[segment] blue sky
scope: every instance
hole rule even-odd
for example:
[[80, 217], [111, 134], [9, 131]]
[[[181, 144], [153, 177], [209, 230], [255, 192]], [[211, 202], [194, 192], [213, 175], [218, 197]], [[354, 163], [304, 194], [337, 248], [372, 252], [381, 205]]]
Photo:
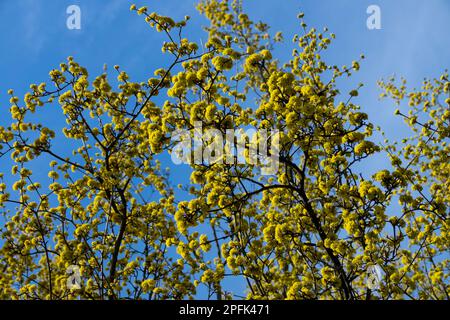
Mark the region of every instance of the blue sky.
[[[8, 122], [9, 97], [6, 92], [10, 87], [21, 97], [28, 89], [30, 84], [48, 81], [48, 72], [69, 56], [74, 56], [75, 60], [87, 68], [92, 76], [102, 73], [104, 64], [108, 64], [110, 72], [116, 64], [129, 73], [134, 81], [143, 81], [153, 75], [154, 70], [167, 65], [168, 57], [162, 55], [160, 48], [164, 37], [150, 29], [139, 16], [129, 11], [130, 4], [147, 5], [150, 10], [181, 20], [186, 14], [192, 16], [185, 34], [193, 41], [206, 40], [206, 34], [200, 29], [207, 21], [195, 11], [195, 1], [187, 0], [108, 0], [0, 0], [0, 18], [2, 22], [0, 61], [0, 126]], [[390, 139], [398, 139], [410, 133], [403, 124], [402, 120], [393, 116], [395, 107], [388, 101], [380, 101], [376, 81], [394, 74], [406, 77], [412, 85], [419, 86], [423, 77], [437, 77], [449, 66], [450, 46], [447, 35], [450, 28], [450, 0], [307, 0], [246, 0], [245, 6], [251, 18], [268, 22], [274, 32], [283, 31], [287, 47], [279, 47], [275, 53], [282, 61], [288, 58], [292, 48], [291, 39], [293, 34], [300, 31], [296, 14], [301, 11], [305, 12], [305, 19], [309, 26], [320, 29], [326, 26], [338, 37], [325, 56], [330, 64], [349, 65], [363, 53], [366, 57], [361, 66], [361, 70], [348, 81], [343, 82], [341, 88], [349, 91], [362, 81], [365, 85], [355, 101], [376, 125], [380, 125]], [[366, 28], [367, 7], [373, 3], [381, 8], [382, 30], [370, 30]], [[66, 26], [66, 8], [73, 3], [81, 8], [81, 30], [69, 30]], [[365, 162], [363, 171], [371, 172], [387, 165], [386, 159], [374, 157]], [[9, 170], [5, 159], [0, 159], [0, 171]], [[175, 173], [187, 173], [186, 167], [172, 168]], [[52, 113], [40, 116], [52, 120]]]
[[[184, 0], [153, 0], [149, 1], [113, 0], [108, 1], [98, 0], [1, 0], [0, 5], [0, 17], [4, 27], [0, 37], [2, 48], [0, 52], [0, 104], [2, 108], [9, 108], [7, 89], [13, 88], [20, 97], [26, 92], [30, 83], [38, 83], [48, 80], [48, 72], [71, 55], [94, 75], [100, 74], [105, 63], [111, 68], [117, 63], [137, 81], [143, 81], [152, 74], [154, 70], [166, 64], [168, 57], [162, 55], [160, 49], [163, 36], [148, 28], [141, 18], [129, 11], [129, 4], [146, 5], [152, 10], [180, 19], [187, 15], [192, 16], [186, 33], [193, 42], [206, 38], [200, 27], [207, 21], [197, 13], [194, 7], [196, 1]], [[366, 57], [361, 69], [350, 81], [342, 83], [342, 89], [350, 89], [361, 81], [366, 84], [356, 102], [361, 105], [375, 124], [381, 125], [389, 137], [394, 138], [401, 134], [408, 134], [400, 119], [392, 117], [393, 109], [390, 103], [378, 100], [379, 91], [376, 85], [378, 79], [394, 74], [406, 77], [413, 85], [419, 85], [423, 77], [437, 76], [449, 66], [450, 46], [447, 33], [450, 26], [450, 2], [445, 0], [319, 0], [286, 0], [280, 1], [258, 0], [246, 0], [245, 6], [253, 19], [266, 21], [274, 31], [283, 31], [288, 49], [282, 47], [277, 49], [277, 55], [282, 60], [288, 58], [292, 48], [290, 40], [292, 35], [299, 31], [296, 15], [301, 11], [306, 12], [306, 20], [309, 25], [319, 28], [326, 26], [338, 36], [327, 54], [328, 62], [340, 65], [348, 65], [363, 53]], [[69, 30], [66, 26], [66, 8], [73, 3], [81, 7], [81, 30]], [[382, 30], [370, 30], [366, 28], [367, 6], [375, 4], [381, 8]], [[1, 117], [0, 124], [6, 119]]]

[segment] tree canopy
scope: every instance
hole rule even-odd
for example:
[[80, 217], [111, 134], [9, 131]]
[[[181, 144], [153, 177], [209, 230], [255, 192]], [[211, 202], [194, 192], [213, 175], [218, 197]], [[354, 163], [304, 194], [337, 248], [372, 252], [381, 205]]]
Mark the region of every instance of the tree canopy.
[[[0, 210], [1, 214], [0, 299], [183, 299], [200, 297], [222, 299], [449, 299], [450, 116], [450, 84], [447, 71], [438, 79], [425, 80], [420, 90], [408, 90], [405, 80], [379, 82], [385, 96], [398, 104], [408, 102], [410, 113], [396, 112], [415, 133], [399, 142], [379, 141], [371, 136], [377, 130], [361, 107], [353, 102], [361, 85], [346, 93], [336, 86], [358, 71], [364, 55], [344, 67], [328, 64], [322, 57], [335, 36], [326, 29], [322, 32], [308, 26], [299, 13], [299, 31], [293, 40], [292, 58], [283, 62], [273, 57], [273, 49], [280, 46], [292, 49], [280, 33], [272, 34], [267, 24], [253, 21], [243, 10], [241, 1], [202, 0], [197, 8], [209, 21], [206, 44], [193, 43], [184, 33], [189, 16], [180, 22], [134, 5], [130, 7], [152, 28], [166, 35], [161, 51], [172, 59], [170, 64], [159, 69], [145, 82], [135, 82], [117, 65], [115, 71], [93, 76], [72, 57], [50, 72], [50, 81], [32, 85], [22, 100], [11, 91], [11, 125], [0, 128]], [[262, 173], [262, 161], [222, 161], [227, 152], [212, 161], [190, 161], [191, 178], [180, 186], [173, 186], [163, 160], [176, 152], [175, 131], [195, 133], [197, 124], [217, 134], [201, 141], [200, 150], [208, 149], [231, 129], [253, 129], [279, 133], [276, 172]], [[366, 159], [382, 152], [390, 158], [391, 166], [368, 177], [361, 169]], [[367, 286], [367, 270], [376, 265], [383, 273], [378, 288]], [[69, 288], [68, 267], [79, 266], [82, 287]], [[55, 112], [60, 109], [62, 122], [46, 125], [43, 115]], [[15, 163], [5, 169], [6, 156]], [[178, 187], [190, 194], [182, 197]], [[248, 160], [249, 150], [242, 156]]]

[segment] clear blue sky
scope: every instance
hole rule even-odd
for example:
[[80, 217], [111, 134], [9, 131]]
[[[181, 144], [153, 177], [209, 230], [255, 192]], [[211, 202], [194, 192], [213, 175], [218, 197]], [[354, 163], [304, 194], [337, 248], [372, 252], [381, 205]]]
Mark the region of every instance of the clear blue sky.
[[[160, 47], [163, 37], [149, 28], [137, 15], [129, 11], [130, 4], [146, 5], [152, 10], [181, 19], [186, 15], [192, 16], [187, 32], [192, 40], [206, 39], [200, 27], [207, 21], [198, 15], [194, 7], [196, 1], [186, 0], [82, 0], [0, 0], [0, 17], [3, 27], [0, 36], [0, 103], [2, 114], [9, 107], [7, 89], [13, 88], [20, 97], [26, 92], [30, 83], [38, 83], [48, 80], [48, 72], [71, 55], [94, 75], [100, 74], [105, 63], [111, 68], [117, 63], [137, 81], [143, 81], [168, 60], [160, 54]], [[246, 0], [245, 5], [252, 18], [268, 22], [275, 31], [283, 31], [286, 36], [286, 44], [290, 46], [291, 35], [299, 31], [296, 15], [299, 11], [305, 11], [308, 25], [320, 28], [327, 26], [338, 37], [327, 54], [328, 62], [340, 65], [349, 64], [362, 53], [367, 57], [360, 70], [343, 88], [350, 88], [360, 82], [366, 83], [357, 101], [369, 115], [373, 122], [383, 127], [390, 138], [406, 132], [399, 118], [392, 117], [393, 109], [388, 103], [378, 101], [377, 79], [394, 74], [404, 76], [417, 86], [424, 76], [438, 76], [444, 69], [449, 67], [450, 47], [448, 32], [450, 28], [450, 1], [441, 0], [294, 0], [272, 1], [268, 0]], [[82, 13], [81, 30], [69, 30], [66, 26], [66, 8], [72, 4], [80, 5]], [[381, 8], [382, 30], [370, 30], [366, 28], [367, 6], [375, 4]], [[291, 46], [288, 50], [278, 49], [277, 54], [281, 59], [288, 58], [291, 51]], [[4, 124], [5, 117], [0, 117], [0, 124]]]
[[[0, 126], [8, 122], [9, 97], [6, 92], [11, 87], [21, 98], [31, 83], [48, 82], [48, 72], [69, 56], [74, 56], [75, 60], [87, 68], [92, 76], [101, 74], [105, 62], [112, 71], [112, 66], [118, 64], [136, 81], [143, 81], [153, 74], [153, 70], [164, 66], [168, 59], [161, 54], [160, 46], [164, 38], [146, 25], [141, 17], [129, 11], [130, 4], [147, 5], [149, 10], [181, 19], [186, 15], [192, 16], [185, 34], [194, 42], [207, 37], [200, 27], [207, 21], [198, 15], [194, 7], [195, 1], [187, 0], [141, 0], [137, 1], [123, 0], [0, 0], [0, 18], [2, 22], [0, 61]], [[245, 6], [251, 18], [269, 23], [274, 31], [284, 32], [288, 49], [279, 48], [276, 52], [280, 60], [288, 58], [292, 48], [290, 40], [294, 33], [300, 32], [296, 16], [299, 11], [305, 12], [305, 19], [309, 26], [320, 28], [327, 26], [337, 37], [327, 54], [327, 59], [330, 64], [349, 65], [363, 53], [366, 57], [358, 73], [348, 82], [343, 83], [343, 89], [350, 90], [360, 82], [366, 84], [356, 101], [369, 116], [370, 120], [383, 128], [389, 138], [395, 139], [409, 133], [400, 119], [393, 116], [394, 106], [386, 101], [379, 101], [376, 80], [393, 74], [406, 77], [413, 85], [418, 86], [424, 77], [437, 77], [444, 69], [449, 68], [450, 46], [448, 35], [450, 28], [450, 0], [308, 0], [247, 0]], [[382, 30], [368, 30], [366, 26], [367, 6], [375, 4], [381, 8]], [[66, 26], [66, 8], [73, 4], [79, 5], [82, 13], [80, 30], [69, 30]], [[375, 158], [365, 163], [364, 171], [370, 172], [386, 165], [385, 159]], [[0, 159], [0, 171], [9, 170], [5, 159]], [[186, 167], [172, 168], [175, 173], [187, 173]], [[41, 115], [51, 120], [52, 113]]]

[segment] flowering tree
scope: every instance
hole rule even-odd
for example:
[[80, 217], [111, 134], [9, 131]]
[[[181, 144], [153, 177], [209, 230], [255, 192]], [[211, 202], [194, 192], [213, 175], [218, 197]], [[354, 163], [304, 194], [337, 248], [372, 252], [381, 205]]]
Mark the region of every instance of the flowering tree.
[[[423, 91], [408, 93], [404, 85], [397, 87], [394, 81], [379, 84], [399, 103], [408, 98], [412, 110], [408, 115], [398, 112], [418, 134], [403, 141], [402, 152], [394, 142], [385, 148], [370, 139], [375, 128], [353, 100], [358, 94], [358, 87], [347, 93], [338, 91], [336, 81], [357, 71], [363, 56], [348, 67], [329, 65], [320, 57], [335, 35], [308, 27], [300, 14], [301, 34], [294, 37], [295, 48], [291, 59], [283, 64], [272, 57], [273, 48], [284, 40], [280, 33], [272, 35], [267, 24], [253, 22], [242, 10], [241, 1], [203, 0], [197, 7], [209, 20], [207, 43], [201, 47], [183, 37], [183, 29], [189, 18], [179, 22], [132, 5], [131, 10], [144, 17], [149, 25], [168, 37], [161, 50], [172, 57], [171, 64], [157, 71], [147, 82], [135, 83], [116, 65], [118, 87], [114, 88], [106, 72], [91, 80], [86, 70], [71, 58], [50, 73], [51, 84], [32, 85], [21, 103], [10, 89], [12, 124], [6, 128], [0, 127], [0, 158], [9, 155], [14, 163], [0, 185], [0, 204], [3, 213], [2, 246], [0, 253], [0, 297], [22, 299], [180, 299], [198, 296], [200, 286], [207, 289], [205, 298], [227, 299], [244, 297], [254, 299], [386, 299], [393, 298], [448, 299], [449, 287], [449, 145], [449, 83], [447, 73], [439, 80], [424, 82]], [[188, 161], [192, 169], [191, 179], [180, 186], [190, 193], [190, 198], [182, 197], [171, 185], [158, 157], [167, 153], [174, 155], [178, 143], [173, 134], [181, 130], [194, 135], [198, 125], [215, 133], [203, 139], [194, 151], [215, 156], [201, 161]], [[236, 155], [229, 161], [231, 146], [224, 145], [224, 152], [216, 155], [212, 146], [221, 146], [229, 129], [250, 128], [280, 133], [277, 141], [267, 142], [257, 135], [253, 139], [265, 146], [276, 143], [276, 172], [262, 172], [263, 160], [238, 162]], [[392, 159], [392, 166], [369, 177], [358, 171], [365, 159], [378, 152], [385, 152]], [[60, 107], [64, 124], [45, 125], [38, 116], [56, 104]], [[379, 272], [376, 286], [368, 285], [368, 270], [375, 266]], [[73, 275], [66, 272], [78, 265], [82, 282], [72, 287]], [[236, 292], [232, 285], [238, 282], [246, 283], [246, 292]], [[401, 210], [394, 210], [391, 202], [399, 199]], [[249, 161], [251, 153], [247, 147], [242, 156]], [[48, 160], [51, 168], [42, 169]], [[48, 179], [41, 176], [48, 171]]]

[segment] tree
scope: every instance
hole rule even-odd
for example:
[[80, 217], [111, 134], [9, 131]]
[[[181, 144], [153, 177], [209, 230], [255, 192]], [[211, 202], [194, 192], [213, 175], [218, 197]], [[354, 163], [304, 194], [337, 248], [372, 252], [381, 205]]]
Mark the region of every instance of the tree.
[[[12, 124], [6, 128], [0, 127], [0, 157], [9, 155], [14, 162], [11, 173], [16, 182], [2, 175], [5, 182], [0, 184], [0, 204], [4, 214], [0, 260], [0, 297], [22, 299], [178, 299], [196, 297], [200, 286], [208, 288], [208, 298], [227, 299], [242, 297], [256, 299], [386, 299], [393, 298], [448, 299], [449, 289], [449, 195], [449, 83], [447, 73], [440, 80], [426, 81], [422, 92], [407, 93], [405, 86], [397, 87], [394, 81], [379, 84], [399, 103], [408, 97], [413, 111], [404, 116], [418, 135], [402, 142], [403, 151], [394, 143], [382, 144], [370, 140], [375, 127], [353, 101], [360, 87], [343, 94], [336, 86], [336, 79], [348, 77], [358, 70], [363, 56], [348, 67], [329, 65], [320, 57], [335, 35], [308, 27], [300, 13], [301, 34], [294, 37], [295, 48], [290, 60], [283, 64], [272, 57], [273, 48], [283, 40], [281, 33], [272, 35], [267, 24], [253, 22], [243, 11], [241, 1], [202, 0], [197, 9], [209, 19], [208, 40], [203, 48], [183, 37], [183, 29], [189, 18], [179, 22], [135, 6], [131, 6], [149, 25], [166, 34], [168, 40], [161, 48], [174, 58], [169, 66], [155, 71], [155, 76], [142, 83], [132, 82], [127, 73], [116, 66], [118, 86], [114, 90], [106, 72], [89, 81], [88, 71], [71, 58], [50, 73], [52, 89], [45, 84], [31, 85], [21, 104], [10, 89]], [[199, 126], [211, 133], [187, 156], [192, 169], [191, 180], [180, 186], [190, 192], [190, 199], [182, 198], [170, 184], [167, 172], [161, 167], [160, 156], [168, 153], [175, 155], [180, 142], [176, 132], [195, 133]], [[278, 140], [267, 141], [262, 135], [254, 135], [253, 141], [243, 138], [245, 162], [225, 160], [232, 150], [221, 139], [230, 129], [250, 127], [280, 134]], [[57, 102], [67, 121], [61, 133], [37, 121], [34, 114], [44, 112]], [[365, 159], [382, 151], [391, 156], [392, 166], [369, 177], [358, 171]], [[268, 147], [276, 144], [277, 172], [263, 173], [263, 155], [250, 148], [252, 142]], [[67, 269], [72, 265], [79, 266], [84, 283], [78, 288], [69, 288]], [[367, 270], [372, 266], [382, 269], [383, 278], [377, 289], [367, 285]], [[36, 180], [32, 170], [40, 160], [51, 160], [47, 179]], [[246, 284], [247, 292], [233, 292], [227, 286], [229, 277]], [[214, 157], [193, 162], [192, 156], [199, 150]], [[398, 198], [403, 208], [397, 213], [391, 203]], [[62, 154], [63, 146], [73, 148], [72, 157]], [[422, 120], [417, 114], [421, 107], [430, 120]], [[164, 98], [164, 104], [158, 106], [154, 101], [157, 96]], [[214, 150], [221, 145], [226, 152], [218, 155]]]

